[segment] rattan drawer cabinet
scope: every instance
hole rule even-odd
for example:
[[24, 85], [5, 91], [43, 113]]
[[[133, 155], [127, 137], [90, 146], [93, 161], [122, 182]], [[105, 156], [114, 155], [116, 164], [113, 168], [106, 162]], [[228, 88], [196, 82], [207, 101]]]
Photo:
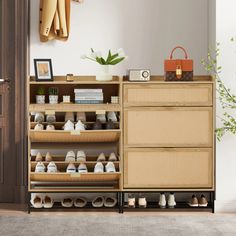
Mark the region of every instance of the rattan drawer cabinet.
[[124, 189], [129, 190], [145, 190], [149, 189], [162, 190], [184, 190], [188, 191], [205, 189], [210, 191], [214, 190], [214, 114], [215, 110], [214, 95], [215, 86], [213, 81], [209, 77], [205, 76], [196, 78], [191, 82], [178, 83], [166, 82], [162, 80], [154, 80], [144, 83], [134, 83], [128, 82], [124, 83], [123, 93], [124, 139]]

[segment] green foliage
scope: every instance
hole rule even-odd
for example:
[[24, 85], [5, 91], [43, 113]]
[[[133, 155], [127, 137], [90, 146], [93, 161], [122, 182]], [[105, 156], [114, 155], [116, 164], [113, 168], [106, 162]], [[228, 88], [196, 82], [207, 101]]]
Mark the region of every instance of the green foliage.
[[49, 95], [58, 95], [59, 93], [59, 89], [56, 87], [50, 87], [49, 90]]
[[[221, 127], [217, 128], [215, 132], [218, 140], [221, 141], [222, 137], [228, 132], [234, 134], [236, 134], [236, 118], [233, 114], [236, 110], [236, 95], [232, 93], [230, 89], [226, 87], [222, 80], [220, 75], [221, 73], [222, 67], [217, 65], [217, 58], [218, 58], [220, 54], [219, 43], [217, 43], [217, 46], [215, 50], [210, 50], [208, 54], [207, 60], [203, 59], [202, 64], [207, 72], [212, 75], [216, 82], [217, 97], [224, 112], [221, 117], [217, 117], [220, 119], [221, 123]], [[231, 41], [234, 42], [234, 38], [231, 38]]]
[[39, 87], [37, 91], [37, 95], [45, 95], [45, 91], [44, 87]]

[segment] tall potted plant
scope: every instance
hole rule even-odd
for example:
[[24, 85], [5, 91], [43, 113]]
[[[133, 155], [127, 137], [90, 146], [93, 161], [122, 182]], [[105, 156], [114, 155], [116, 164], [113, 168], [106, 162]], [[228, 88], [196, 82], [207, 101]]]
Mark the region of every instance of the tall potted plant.
[[108, 81], [112, 80], [112, 75], [110, 72], [110, 67], [118, 64], [127, 58], [122, 48], [118, 50], [114, 53], [112, 53], [110, 49], [108, 52], [108, 54], [106, 58], [102, 57], [101, 52], [97, 51], [95, 52], [93, 48], [91, 48], [91, 54], [89, 55], [82, 55], [81, 58], [90, 60], [99, 64], [101, 68], [100, 67], [100, 71], [96, 76], [96, 80], [101, 81]]
[[58, 88], [54, 87], [50, 87], [52, 88], [49, 88], [49, 103], [52, 104], [57, 104], [58, 102], [58, 95], [59, 91]]

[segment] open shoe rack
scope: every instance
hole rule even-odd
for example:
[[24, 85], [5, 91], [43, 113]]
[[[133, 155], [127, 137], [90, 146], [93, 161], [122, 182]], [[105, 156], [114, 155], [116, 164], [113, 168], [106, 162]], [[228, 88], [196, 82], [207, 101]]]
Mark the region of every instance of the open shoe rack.
[[[193, 82], [164, 82], [163, 77], [159, 76], [152, 77], [151, 81], [146, 83], [140, 82], [133, 83], [129, 82], [124, 78], [114, 77], [112, 82], [102, 82], [96, 81], [94, 76], [88, 76], [74, 77], [74, 82], [66, 82], [65, 76], [56, 76], [52, 82], [36, 82], [34, 77], [30, 77], [28, 85], [28, 101], [29, 125], [28, 140], [29, 144], [28, 183], [29, 201], [32, 193], [44, 194], [59, 193], [66, 194], [75, 193], [79, 195], [83, 194], [96, 193], [99, 195], [106, 194], [116, 194], [118, 202], [115, 209], [122, 213], [125, 211], [138, 210], [138, 207], [133, 209], [127, 207], [127, 194], [131, 193], [138, 194], [158, 194], [162, 192], [191, 193], [206, 193], [209, 203], [207, 208], [192, 208], [183, 202], [177, 202], [177, 206], [173, 209], [160, 209], [157, 201], [153, 202], [153, 200], [148, 201], [146, 210], [154, 210], [158, 211], [175, 210], [214, 211], [214, 201], [215, 197], [214, 186], [214, 151], [214, 144], [211, 150], [208, 144], [199, 145], [200, 147], [191, 146], [191, 143], [184, 147], [177, 143], [176, 148], [172, 148], [173, 144], [169, 145], [162, 144], [158, 146], [156, 143], [151, 144], [139, 142], [139, 137], [131, 135], [135, 126], [130, 126], [129, 115], [143, 110], [146, 113], [154, 110], [158, 112], [164, 110], [154, 107], [161, 107], [162, 99], [166, 99], [167, 89], [174, 87], [178, 92], [174, 94], [171, 101], [165, 103], [169, 110], [184, 111], [190, 107], [190, 104], [184, 104], [182, 100], [179, 103], [172, 99], [182, 99], [178, 94], [182, 88], [188, 89], [193, 89], [193, 96], [197, 92], [192, 88], [196, 85], [203, 93], [201, 100], [202, 104], [199, 105], [194, 97], [190, 103], [196, 102], [191, 109], [197, 114], [198, 107], [201, 107], [200, 112], [209, 111], [208, 107], [212, 106], [214, 112], [214, 104], [204, 103], [204, 99], [210, 87], [215, 84], [210, 77], [204, 76], [195, 77]], [[137, 175], [141, 168], [146, 167], [142, 165], [153, 161], [149, 153], [157, 151], [156, 155], [159, 155], [159, 151], [169, 158], [165, 152], [173, 151], [176, 156], [175, 151], [183, 153], [187, 167], [192, 167], [187, 161], [188, 156], [187, 153], [204, 151], [201, 158], [209, 158], [209, 180], [211, 184], [206, 185], [202, 183], [198, 186], [175, 187], [161, 186], [158, 181], [159, 176], [154, 173], [163, 173], [160, 166], [156, 166], [156, 171], [152, 171], [158, 163], [151, 164], [150, 171], [144, 169], [145, 175]], [[119, 159], [114, 163], [116, 168], [117, 173], [101, 173], [97, 174], [93, 172], [99, 152], [87, 155], [86, 162], [88, 173], [84, 174], [75, 173], [71, 174], [65, 172], [68, 164], [65, 160], [66, 151], [71, 150], [81, 150], [81, 146], [89, 147], [93, 149], [93, 145], [102, 148], [104, 153], [108, 149], [114, 149]], [[96, 114], [103, 114], [109, 111], [116, 111], [119, 115], [118, 123], [116, 121], [116, 129], [110, 130], [87, 130], [79, 132], [70, 132], [62, 130], [64, 123], [63, 118], [66, 112], [87, 112], [91, 118], [84, 122], [88, 125], [92, 125], [95, 120]], [[74, 88], [102, 88], [104, 93], [104, 104], [66, 104], [60, 103], [62, 100], [62, 95], [70, 95], [73, 103], [73, 98]], [[50, 151], [54, 161], [60, 172], [56, 173], [35, 173], [36, 162], [34, 150], [42, 150], [45, 155], [45, 150], [66, 150], [63, 155], [57, 155]], [[59, 119], [54, 123], [56, 131], [34, 131], [35, 122], [32, 114], [36, 112], [42, 112], [46, 114], [55, 114]], [[43, 86], [46, 90], [50, 87], [59, 87], [59, 103], [57, 104], [48, 104], [48, 99], [45, 104], [36, 104], [35, 98], [36, 92], [39, 86]], [[157, 87], [163, 89], [164, 93], [160, 90], [160, 98], [156, 99], [152, 93]], [[111, 96], [119, 96], [119, 104], [111, 104], [110, 101]], [[146, 94], [150, 94], [151, 102], [147, 96], [143, 96], [143, 101], [139, 100], [141, 94], [137, 89]], [[135, 159], [133, 159], [132, 153], [143, 153], [143, 157], [139, 156]], [[55, 203], [53, 209], [59, 209], [68, 210]], [[157, 182], [150, 182], [149, 176], [157, 178]], [[93, 208], [90, 201], [87, 206], [80, 210]], [[28, 207], [29, 212], [34, 209], [29, 202]], [[175, 103], [183, 108], [173, 108]], [[103, 210], [108, 209], [103, 207], [95, 210]], [[71, 208], [75, 210], [79, 210], [79, 208]], [[79, 163], [75, 162], [76, 168]], [[136, 115], [142, 117], [141, 113]], [[46, 126], [46, 121], [42, 124]], [[140, 160], [146, 158], [144, 162]], [[184, 178], [180, 175], [180, 180]], [[202, 163], [195, 162], [197, 165]], [[210, 138], [207, 142], [211, 142]], [[43, 162], [47, 166], [47, 162]]]

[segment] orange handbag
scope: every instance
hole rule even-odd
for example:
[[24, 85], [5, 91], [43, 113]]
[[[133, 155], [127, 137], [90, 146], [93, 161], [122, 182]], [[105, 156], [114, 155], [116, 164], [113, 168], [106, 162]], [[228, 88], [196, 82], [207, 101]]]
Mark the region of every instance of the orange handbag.
[[[168, 81], [192, 81], [193, 79], [193, 60], [189, 59], [186, 51], [183, 47], [179, 46], [176, 46], [172, 51], [170, 57], [170, 59], [166, 60], [165, 60], [164, 64], [165, 76], [165, 80]], [[176, 49], [181, 49], [184, 53], [185, 55], [185, 59], [173, 59], [173, 53], [174, 53]]]

